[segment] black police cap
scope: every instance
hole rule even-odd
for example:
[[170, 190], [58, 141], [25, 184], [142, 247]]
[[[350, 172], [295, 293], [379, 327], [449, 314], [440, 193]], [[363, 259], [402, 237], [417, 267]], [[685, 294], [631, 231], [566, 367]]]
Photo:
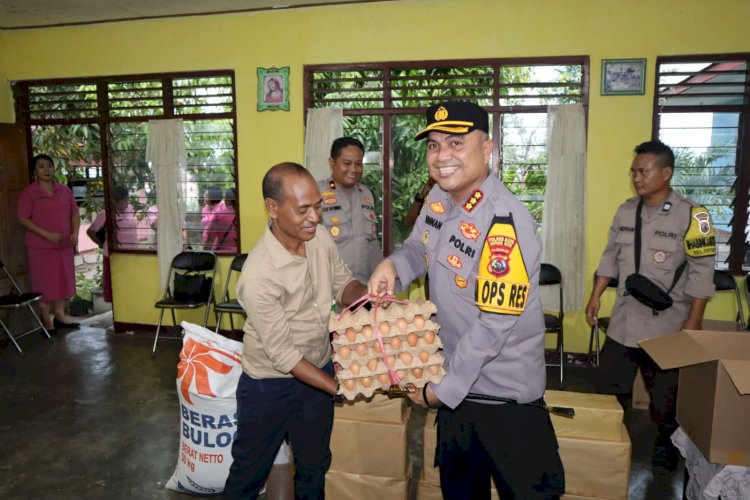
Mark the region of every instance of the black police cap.
[[451, 101], [432, 105], [426, 110], [427, 127], [421, 131], [415, 136], [415, 140], [420, 140], [426, 138], [431, 131], [435, 131], [455, 135], [462, 135], [467, 134], [475, 130], [479, 130], [489, 133], [489, 121], [487, 112], [481, 107], [471, 102], [459, 101]]

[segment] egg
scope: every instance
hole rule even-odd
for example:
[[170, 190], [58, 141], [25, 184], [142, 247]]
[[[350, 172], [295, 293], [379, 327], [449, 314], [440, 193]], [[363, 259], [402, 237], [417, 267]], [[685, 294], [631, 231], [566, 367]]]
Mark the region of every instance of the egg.
[[366, 387], [367, 388], [371, 387], [372, 383], [372, 377], [366, 376], [368, 377], [363, 377], [360, 379], [359, 380], [362, 386]]
[[429, 358], [429, 354], [427, 351], [423, 350], [419, 352], [418, 356], [421, 362], [425, 363], [427, 362]]
[[387, 373], [382, 373], [377, 376], [377, 378], [378, 382], [382, 385], [389, 385], [389, 377]]
[[365, 338], [368, 339], [372, 338], [373, 332], [373, 328], [369, 325], [365, 325], [362, 329], [362, 333]]
[[340, 347], [337, 353], [341, 359], [349, 359], [351, 353], [351, 349], [347, 346], [345, 345]]
[[401, 352], [400, 357], [401, 361], [407, 366], [411, 364], [413, 360], [413, 356], [410, 353], [406, 352]]
[[367, 366], [368, 368], [371, 372], [375, 370], [377, 367], [379, 361], [377, 358], [373, 358], [369, 360], [368, 359]]
[[411, 371], [415, 378], [421, 378], [423, 374], [423, 369], [421, 368], [413, 368]]
[[358, 344], [356, 347], [356, 351], [359, 356], [365, 356], [367, 352], [367, 346], [364, 344]]
[[389, 335], [391, 330], [391, 326], [389, 322], [385, 321], [384, 321], [379, 324], [379, 328], [382, 335], [388, 336]]
[[439, 373], [440, 366], [438, 365], [431, 365], [427, 367], [429, 372], [434, 375], [435, 375]]
[[400, 337], [396, 336], [390, 339], [389, 344], [392, 349], [397, 350], [398, 350], [401, 345], [401, 342]]
[[396, 324], [397, 329], [402, 333], [406, 333], [408, 326], [408, 322], [404, 317], [397, 319]]
[[361, 369], [361, 365], [356, 361], [354, 361], [350, 364], [349, 368], [353, 375], [355, 375], [355, 376], [359, 374]]
[[352, 379], [347, 379], [349, 380], [344, 380], [343, 383], [344, 387], [348, 390], [353, 390], [355, 385], [355, 381]]
[[379, 342], [374, 342], [372, 346], [372, 348], [374, 352], [379, 354], [382, 353], [382, 350]]
[[385, 360], [387, 367], [392, 368], [395, 364], [395, 357], [393, 356], [387, 356], [385, 359]]
[[415, 315], [414, 319], [413, 317], [413, 322], [416, 328], [418, 329], [422, 329], [425, 325], [425, 321], [422, 315]]
[[350, 327], [345, 330], [345, 335], [348, 341], [350, 342], [354, 342], [356, 338], [356, 331], [351, 327]]
[[406, 340], [409, 346], [414, 347], [417, 345], [418, 341], [418, 335], [414, 332], [410, 332], [407, 336]]
[[434, 342], [435, 338], [435, 332], [433, 331], [425, 331], [424, 335], [423, 336], [424, 339], [427, 344], [431, 344]]

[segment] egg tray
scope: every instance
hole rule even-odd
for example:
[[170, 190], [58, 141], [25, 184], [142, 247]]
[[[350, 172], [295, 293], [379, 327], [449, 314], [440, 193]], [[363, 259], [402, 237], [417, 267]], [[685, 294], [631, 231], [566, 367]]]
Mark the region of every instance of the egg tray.
[[[379, 358], [370, 358], [377, 360], [376, 366], [372, 369], [365, 363], [359, 365], [359, 372], [352, 371], [353, 362], [346, 367], [341, 366], [337, 373], [337, 379], [340, 381], [358, 377], [369, 376], [375, 377], [383, 373], [388, 373], [386, 362], [383, 359]], [[410, 370], [414, 368], [423, 368], [433, 365], [442, 365], [444, 357], [441, 352], [436, 352], [429, 355], [427, 359], [423, 361], [416, 355], [412, 355], [408, 353], [411, 357], [410, 363], [405, 363], [400, 356], [394, 356], [392, 368], [397, 371], [400, 370]]]
[[[354, 361], [359, 362], [363, 366], [372, 359], [378, 359], [382, 361], [383, 356], [376, 350], [377, 346], [377, 341], [370, 341], [366, 347], [366, 351], [364, 355], [360, 354], [356, 349], [363, 344], [349, 345], [338, 346], [332, 357], [333, 361], [346, 369]], [[399, 348], [393, 348], [388, 341], [384, 341], [385, 351], [386, 356], [392, 355], [396, 356], [404, 352], [409, 352], [416, 360], [420, 352], [425, 351], [429, 354], [435, 353], [443, 347], [439, 337], [436, 336], [432, 343], [428, 344], [421, 336], [415, 346], [411, 346], [404, 342], [402, 342]], [[341, 352], [345, 349], [349, 350], [348, 356], [344, 357]]]
[[[397, 319], [404, 318], [411, 324], [415, 316], [420, 315], [426, 320], [438, 311], [434, 303], [427, 300], [418, 299], [420, 300], [411, 301], [406, 304], [392, 303], [386, 308], [378, 308], [377, 315], [378, 322], [387, 321], [395, 328]], [[373, 321], [373, 312], [363, 308], [354, 313], [345, 312], [339, 320], [339, 315], [335, 314], [331, 314], [329, 322], [329, 331], [343, 333], [347, 327], [351, 327], [356, 330], [360, 331], [364, 325], [370, 325]]]
[[[354, 382], [354, 386], [350, 389], [345, 386], [345, 382], [342, 381], [338, 393], [342, 395], [348, 400], [352, 400], [356, 398], [361, 394], [365, 397], [370, 397], [376, 392], [387, 392], [390, 387], [390, 379], [382, 378], [387, 381], [384, 383], [378, 380], [376, 376], [372, 378], [370, 387], [366, 387], [362, 384], [361, 379], [368, 377], [361, 374], [358, 378], [346, 379]], [[439, 367], [437, 373], [432, 374], [426, 368], [420, 378], [415, 377], [411, 370], [407, 370], [406, 375], [400, 382], [399, 386], [403, 388], [409, 383], [420, 389], [428, 382], [439, 382], [446, 373], [441, 363], [440, 365], [432, 365]], [[419, 368], [414, 366], [411, 368]]]
[[[372, 328], [372, 333], [367, 335], [362, 332], [362, 328], [371, 325], [368, 323], [355, 330], [354, 327], [348, 327], [342, 331], [337, 331], [337, 336], [331, 341], [335, 351], [338, 346], [367, 343], [373, 341], [377, 341], [377, 335], [373, 325]], [[437, 338], [440, 327], [440, 325], [427, 318], [421, 327], [417, 327], [410, 322], [404, 332], [392, 324], [388, 333], [384, 333], [381, 328], [381, 336], [385, 344], [389, 339], [396, 336], [401, 336], [404, 342], [409, 333], [415, 333], [423, 338], [425, 331], [433, 331]], [[382, 323], [379, 318], [379, 323]], [[354, 330], [354, 335], [351, 334]], [[347, 329], [352, 328], [352, 330]]]

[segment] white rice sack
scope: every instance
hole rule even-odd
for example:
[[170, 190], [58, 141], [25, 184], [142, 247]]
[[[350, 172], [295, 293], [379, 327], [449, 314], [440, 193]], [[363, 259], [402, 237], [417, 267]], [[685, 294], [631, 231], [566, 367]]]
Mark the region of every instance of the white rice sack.
[[177, 387], [180, 404], [180, 438], [179, 455], [174, 474], [166, 484], [167, 488], [183, 492], [210, 494], [222, 492], [232, 462], [231, 449], [236, 431], [236, 390], [242, 371], [241, 365], [242, 343], [226, 338], [198, 325], [181, 322], [184, 332], [183, 345], [178, 366]]

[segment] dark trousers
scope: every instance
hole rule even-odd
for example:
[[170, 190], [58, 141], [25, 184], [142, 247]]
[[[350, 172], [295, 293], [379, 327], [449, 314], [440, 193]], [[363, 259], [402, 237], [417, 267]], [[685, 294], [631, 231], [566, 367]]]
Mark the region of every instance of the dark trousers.
[[646, 388], [651, 398], [651, 418], [656, 424], [672, 427], [676, 427], [676, 409], [675, 404], [678, 381], [678, 370], [661, 370], [647, 353], [643, 349], [627, 347], [608, 337], [600, 356], [600, 369], [601, 375], [598, 381], [599, 393], [621, 395], [632, 395], [634, 377], [640, 366]]
[[447, 500], [490, 499], [491, 478], [494, 480], [502, 499], [556, 499], [565, 491], [564, 473], [558, 450], [558, 444], [547, 411], [536, 406], [511, 404], [483, 404], [466, 401], [453, 410], [443, 407], [438, 412], [438, 440], [435, 463], [440, 469], [442, 496]]
[[[267, 480], [276, 454], [284, 438], [288, 435], [293, 452], [296, 473], [294, 479], [295, 499], [324, 499], [325, 475], [331, 464], [330, 439], [333, 423], [333, 397], [293, 378], [269, 379], [254, 379], [242, 373], [237, 390], [237, 433], [232, 449], [233, 462], [226, 483], [223, 497], [229, 499], [255, 499]], [[323, 369], [333, 376], [332, 363]]]

